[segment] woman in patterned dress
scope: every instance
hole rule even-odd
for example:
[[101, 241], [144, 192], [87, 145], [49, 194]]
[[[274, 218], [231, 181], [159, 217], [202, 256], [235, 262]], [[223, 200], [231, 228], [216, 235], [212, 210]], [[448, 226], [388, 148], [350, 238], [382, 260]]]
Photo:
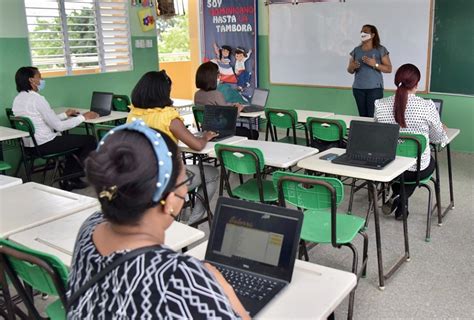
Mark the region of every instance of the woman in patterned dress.
[[95, 213], [86, 220], [79, 231], [75, 246], [67, 293], [68, 299], [95, 275], [129, 251], [140, 248], [156, 246], [151, 249], [122, 263], [94, 284], [74, 301], [68, 310], [68, 319], [192, 319], [218, 318], [222, 319], [249, 318], [232, 288], [215, 268], [196, 259], [176, 252], [165, 246], [165, 231], [172, 223], [181, 210], [192, 178], [185, 173], [176, 144], [165, 134], [146, 127], [144, 122], [140, 120], [113, 129], [101, 142], [97, 151], [93, 152], [86, 161], [87, 177], [97, 192], [102, 212]]
[[[400, 128], [400, 132], [422, 134], [427, 138], [428, 146], [422, 155], [420, 170], [420, 179], [424, 179], [432, 174], [435, 168], [435, 160], [431, 157], [430, 152], [429, 143], [438, 143], [442, 144], [447, 142], [447, 136], [437, 110], [433, 101], [424, 99], [415, 95], [421, 75], [419, 70], [414, 64], [404, 64], [396, 72], [394, 81], [397, 88], [395, 95], [375, 101], [375, 112], [374, 117], [376, 122], [399, 124]], [[395, 211], [395, 216], [397, 220], [402, 220], [402, 205], [400, 202], [400, 184], [392, 184], [392, 189], [393, 193], [389, 201], [383, 207], [384, 214], [390, 214]], [[404, 173], [405, 181], [411, 182], [416, 181], [417, 175], [417, 169], [415, 164]], [[408, 199], [413, 193], [416, 187], [414, 184], [405, 185], [406, 199], [405, 205], [408, 210]]]

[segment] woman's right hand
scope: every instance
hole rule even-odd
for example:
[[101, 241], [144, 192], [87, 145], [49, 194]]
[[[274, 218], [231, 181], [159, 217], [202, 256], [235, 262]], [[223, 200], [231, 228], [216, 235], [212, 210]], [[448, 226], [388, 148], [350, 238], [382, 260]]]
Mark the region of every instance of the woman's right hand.
[[360, 63], [356, 60], [351, 60], [349, 67], [352, 72], [352, 73], [356, 70], [360, 68]]
[[83, 115], [86, 120], [93, 119], [95, 119], [99, 117], [99, 116], [96, 112], [90, 111], [89, 112], [85, 112]]
[[219, 284], [220, 284], [224, 292], [228, 298], [234, 311], [243, 319], [250, 319], [250, 317], [235, 293], [234, 289], [232, 287], [225, 279], [222, 275], [215, 267], [210, 264], [206, 262], [204, 265], [214, 276]]
[[204, 131], [202, 137], [207, 141], [209, 141], [213, 139], [213, 138], [218, 136], [218, 133], [211, 131]]
[[234, 106], [237, 107], [239, 113], [243, 110], [244, 106], [243, 106], [239, 103], [235, 103]]

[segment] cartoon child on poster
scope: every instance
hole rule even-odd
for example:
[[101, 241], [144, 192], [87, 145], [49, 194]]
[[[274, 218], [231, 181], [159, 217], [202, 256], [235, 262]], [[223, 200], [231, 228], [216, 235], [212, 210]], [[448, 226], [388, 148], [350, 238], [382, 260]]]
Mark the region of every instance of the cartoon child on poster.
[[235, 51], [235, 65], [234, 70], [237, 77], [237, 89], [242, 92], [243, 88], [245, 88], [250, 86], [250, 74], [247, 70], [246, 72], [245, 62], [249, 59], [252, 52], [251, 48], [247, 53], [246, 53], [244, 49], [240, 48], [236, 48]]
[[235, 84], [237, 83], [237, 79], [234, 73], [231, 63], [231, 58], [232, 48], [227, 45], [223, 45], [220, 49], [215, 42], [214, 45], [214, 49], [216, 57], [217, 58], [210, 60], [217, 64], [219, 68], [220, 77], [220, 81], [224, 83], [230, 83]]

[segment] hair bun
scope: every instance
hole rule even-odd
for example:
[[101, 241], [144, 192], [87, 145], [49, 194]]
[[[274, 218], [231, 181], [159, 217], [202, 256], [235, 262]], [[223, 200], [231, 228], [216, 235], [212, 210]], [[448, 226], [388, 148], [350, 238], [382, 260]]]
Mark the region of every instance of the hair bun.
[[119, 147], [110, 153], [110, 157], [111, 165], [115, 167], [116, 173], [124, 173], [132, 171], [134, 166], [138, 165], [137, 161], [136, 156], [132, 150], [126, 147]]

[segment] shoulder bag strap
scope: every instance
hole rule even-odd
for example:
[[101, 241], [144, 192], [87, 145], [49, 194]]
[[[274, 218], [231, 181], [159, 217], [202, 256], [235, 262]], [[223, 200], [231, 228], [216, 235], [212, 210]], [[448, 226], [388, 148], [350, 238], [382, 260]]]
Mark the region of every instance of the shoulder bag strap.
[[136, 249], [129, 252], [123, 255], [114, 261], [106, 267], [100, 272], [94, 276], [86, 283], [75, 292], [70, 297], [67, 302], [67, 309], [69, 310], [76, 300], [81, 296], [95, 284], [115, 268], [128, 260], [140, 255], [162, 247], [158, 245], [152, 245], [154, 246], [149, 246]]

